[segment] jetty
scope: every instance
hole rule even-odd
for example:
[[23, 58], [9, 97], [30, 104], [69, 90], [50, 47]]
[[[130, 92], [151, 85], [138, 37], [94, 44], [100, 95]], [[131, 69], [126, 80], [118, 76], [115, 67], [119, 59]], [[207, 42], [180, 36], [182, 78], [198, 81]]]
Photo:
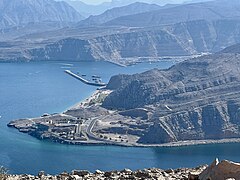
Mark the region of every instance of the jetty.
[[101, 87], [108, 85], [106, 83], [98, 82], [92, 82], [85, 79], [72, 72], [69, 70], [65, 70], [65, 74], [66, 73], [75, 78], [88, 85], [96, 86]]

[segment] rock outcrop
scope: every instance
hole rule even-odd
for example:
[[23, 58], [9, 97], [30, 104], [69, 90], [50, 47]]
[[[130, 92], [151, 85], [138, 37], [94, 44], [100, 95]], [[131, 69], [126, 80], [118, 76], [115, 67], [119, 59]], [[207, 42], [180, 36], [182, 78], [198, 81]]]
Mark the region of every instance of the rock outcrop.
[[219, 162], [217, 158], [211, 165], [202, 172], [199, 176], [199, 180], [205, 180], [209, 179], [214, 180], [220, 180], [233, 179], [238, 180], [240, 177], [240, 165], [239, 163], [235, 163], [230, 161], [224, 160], [220, 162]]

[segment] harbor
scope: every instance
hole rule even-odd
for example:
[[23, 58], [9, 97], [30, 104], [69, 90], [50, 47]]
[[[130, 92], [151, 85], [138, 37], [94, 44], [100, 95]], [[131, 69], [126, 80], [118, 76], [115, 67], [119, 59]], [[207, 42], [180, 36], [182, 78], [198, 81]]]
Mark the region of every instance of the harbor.
[[[78, 122], [70, 121], [69, 125], [74, 124], [76, 126], [64, 127], [65, 122], [50, 121], [49, 126], [53, 131], [49, 133], [53, 139], [40, 140], [31, 135], [21, 133], [14, 129], [6, 126], [10, 121], [27, 117], [31, 118], [38, 117], [42, 115], [51, 115], [55, 113], [64, 112], [74, 105], [80, 108], [84, 106], [89, 106], [93, 103], [98, 103], [106, 96], [103, 94], [94, 96], [97, 98], [90, 98], [98, 87], [86, 85], [78, 80], [76, 80], [64, 72], [64, 70], [69, 70], [81, 77], [88, 80], [92, 80], [93, 75], [101, 76], [102, 81], [106, 83], [112, 75], [125, 73], [132, 74], [137, 72], [141, 72], [149, 68], [155, 67], [155, 64], [139, 64], [135, 67], [122, 68], [106, 62], [74, 62], [72, 67], [61, 68], [63, 65], [56, 62], [42, 62], [16, 63], [2, 63], [0, 68], [1, 70], [1, 92], [0, 103], [3, 108], [0, 114], [3, 117], [0, 119], [1, 135], [1, 154], [0, 158], [2, 165], [10, 169], [12, 173], [20, 174], [25, 173], [36, 174], [39, 170], [43, 170], [48, 173], [56, 174], [65, 170], [70, 171], [79, 167], [92, 171], [101, 166], [103, 170], [120, 169], [125, 168], [125, 163], [129, 164], [130, 169], [145, 168], [134, 162], [139, 160], [142, 155], [137, 153], [144, 151], [151, 156], [148, 161], [142, 161], [149, 166], [155, 163], [156, 158], [152, 156], [152, 149], [131, 149], [119, 146], [103, 146], [102, 142], [94, 146], [89, 146], [88, 142], [81, 139], [88, 128], [84, 128], [85, 122], [90, 131], [90, 120], [86, 123], [84, 118], [81, 127], [81, 135], [76, 133], [80, 131], [76, 129]], [[63, 145], [61, 142], [65, 144], [72, 142], [76, 143], [82, 141], [86, 145]], [[12, 87], [18, 87], [21, 93], [14, 94], [16, 89]], [[133, 159], [132, 164], [125, 160], [128, 157]], [[114, 162], [111, 165], [104, 163], [106, 159], [110, 162]], [[45, 127], [35, 123], [37, 127], [43, 128]], [[71, 119], [66, 117], [59, 117], [59, 119]], [[161, 63], [160, 67], [170, 64]], [[67, 134], [62, 133], [61, 130], [66, 130]], [[94, 163], [88, 160], [94, 158]], [[24, 102], [22, 103], [11, 103], [9, 102]], [[90, 132], [95, 133], [94, 128]], [[116, 160], [120, 153], [121, 157]], [[95, 122], [94, 127], [99, 123]], [[13, 73], [9, 73], [10, 68]], [[20, 162], [18, 163], [10, 163], [12, 162]], [[34, 73], [30, 76], [29, 73]], [[42, 118], [47, 120], [47, 117]], [[102, 140], [105, 140], [103, 135]], [[36, 74], [34, 72], [41, 72]], [[120, 137], [118, 141], [120, 144]]]
[[106, 83], [103, 83], [98, 80], [95, 78], [95, 82], [92, 82], [87, 80], [82, 77], [81, 77], [78, 75], [69, 70], [65, 70], [65, 74], [66, 73], [75, 78], [88, 85], [94, 86], [103, 87], [107, 85]]

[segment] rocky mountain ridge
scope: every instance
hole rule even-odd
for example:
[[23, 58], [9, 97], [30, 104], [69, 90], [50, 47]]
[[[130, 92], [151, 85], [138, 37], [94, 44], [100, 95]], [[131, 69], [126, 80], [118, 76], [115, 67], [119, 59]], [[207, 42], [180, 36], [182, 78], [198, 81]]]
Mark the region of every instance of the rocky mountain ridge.
[[99, 15], [95, 16], [91, 16], [84, 20], [79, 23], [78, 22], [78, 26], [90, 26], [102, 24], [119, 17], [124, 16], [135, 14], [137, 14], [145, 12], [157, 10], [162, 8], [164, 8], [155, 4], [149, 4], [145, 3], [135, 2], [135, 3], [125, 6], [117, 7], [110, 9]]
[[[0, 46], [0, 60], [5, 61], [10, 61], [53, 60], [96, 61], [101, 60], [114, 62], [126, 65], [144, 61], [157, 61], [167, 56], [194, 56], [207, 53], [213, 53], [221, 50], [228, 46], [239, 43], [240, 26], [239, 13], [236, 8], [240, 5], [237, 0], [229, 2], [224, 0], [218, 1], [180, 5], [172, 7], [160, 7], [162, 10], [157, 10], [146, 13], [142, 13], [135, 15], [138, 19], [131, 18], [134, 16], [125, 16], [130, 23], [125, 26], [106, 26], [106, 24], [100, 24], [90, 27], [78, 26], [61, 28], [61, 23], [55, 28], [53, 24], [43, 25], [43, 23], [37, 26], [37, 23], [17, 28], [17, 29], [12, 28], [2, 31], [0, 39], [1, 43], [6, 44], [10, 44], [11, 48], [4, 46]], [[87, 20], [82, 22], [91, 23], [91, 18], [96, 18], [93, 23], [104, 21], [108, 13], [116, 10], [108, 10], [105, 14], [92, 17]], [[144, 4], [144, 9], [152, 9], [152, 5], [148, 5]], [[130, 27], [139, 22], [141, 27]], [[150, 23], [148, 24], [152, 27], [142, 27], [146, 25], [140, 23]], [[161, 18], [161, 16], [170, 15], [169, 18]], [[116, 9], [123, 9], [124, 14], [127, 7]], [[148, 16], [150, 12], [157, 16]], [[134, 7], [140, 5], [137, 3], [132, 5]], [[110, 19], [116, 17], [111, 15]], [[124, 15], [120, 13], [117, 16]], [[187, 17], [191, 14], [191, 18]], [[68, 47], [72, 45], [72, 49]], [[128, 6], [131, 10], [131, 5]], [[171, 11], [174, 11], [173, 15]], [[142, 18], [138, 17], [145, 16]]]
[[[175, 56], [194, 55], [204, 53], [220, 51], [225, 47], [239, 42], [239, 34], [240, 20], [221, 20], [210, 22], [200, 20], [160, 27], [152, 28], [122, 28], [108, 29], [108, 32], [103, 29], [104, 33], [102, 35], [98, 30], [98, 34], [94, 33], [96, 30], [89, 29], [83, 29], [80, 34], [76, 29], [76, 33], [68, 38], [59, 39], [64, 31], [59, 31], [59, 37], [57, 37], [57, 32], [53, 31], [54, 37], [49, 32], [50, 37], [47, 36], [46, 39], [39, 42], [38, 38], [41, 34], [36, 36], [36, 40], [31, 36], [25, 36], [22, 40], [18, 38], [18, 42], [29, 40], [29, 45], [24, 43], [24, 47], [20, 44], [16, 47], [13, 41], [13, 48], [9, 49], [5, 47], [0, 47], [1, 56], [0, 60], [16, 60], [20, 59], [24, 60], [66, 60], [85, 61], [100, 60], [111, 61], [125, 64], [132, 59], [144, 58], [147, 59], [159, 59], [164, 56]], [[70, 29], [68, 33], [73, 33], [74, 31]], [[53, 43], [48, 39], [53, 38]], [[89, 33], [85, 34], [87, 30]]]
[[171, 5], [177, 4], [180, 2], [176, 0], [160, 0], [162, 1], [156, 0], [123, 0], [125, 1], [119, 0], [113, 0], [108, 2], [104, 2], [100, 4], [97, 5], [87, 4], [81, 1], [67, 0], [63, 0], [73, 7], [79, 12], [87, 17], [88, 17], [91, 15], [96, 16], [94, 15], [99, 15], [103, 13], [108, 10], [115, 8], [129, 5], [137, 2], [144, 3], [152, 4], [156, 4], [160, 6]]
[[[239, 44], [228, 49], [234, 48], [233, 54], [226, 50], [221, 53], [188, 60], [178, 64], [165, 71], [155, 69], [141, 74], [131, 75], [121, 75], [112, 77], [107, 87], [113, 91], [104, 101], [102, 106], [108, 109], [131, 112], [134, 109], [144, 108], [149, 109], [147, 118], [149, 123], [148, 126], [139, 138], [138, 143], [143, 144], [160, 144], [164, 143], [188, 140], [218, 139], [231, 138], [236, 138], [240, 137], [240, 132], [239, 127], [240, 123], [239, 119], [240, 115], [240, 101], [239, 97], [240, 91], [240, 71], [239, 69], [240, 65]], [[110, 131], [111, 127], [105, 132]]]
[[214, 21], [224, 19], [239, 19], [239, 12], [236, 7], [240, 7], [239, 1], [235, 0], [231, 1], [223, 0], [215, 0], [217, 1], [212, 1], [199, 3], [185, 4], [170, 8], [162, 9], [154, 11], [121, 17], [115, 19], [104, 24], [106, 25], [117, 26], [140, 27], [167, 25], [185, 22], [200, 20]]

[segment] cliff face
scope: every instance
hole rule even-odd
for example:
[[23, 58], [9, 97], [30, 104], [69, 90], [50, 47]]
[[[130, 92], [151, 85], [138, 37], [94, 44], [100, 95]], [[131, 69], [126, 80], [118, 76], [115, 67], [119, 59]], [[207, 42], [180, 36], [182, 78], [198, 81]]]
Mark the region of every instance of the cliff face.
[[239, 40], [238, 33], [239, 31], [240, 21], [235, 19], [232, 20], [228, 19], [221, 19], [223, 20], [209, 21], [203, 20], [183, 22], [168, 26], [167, 25], [164, 29], [171, 34], [174, 34], [177, 39], [182, 46], [183, 47], [190, 50], [190, 51], [194, 50], [196, 52], [217, 52], [221, 50], [226, 47], [236, 44]]
[[26, 51], [26, 53], [30, 59], [37, 60], [73, 60], [71, 61], [78, 60], [86, 61], [89, 60], [94, 60], [94, 57], [92, 56], [90, 47], [88, 42], [83, 40], [69, 38], [67, 39], [61, 40], [58, 42], [51, 45], [47, 45], [46, 47], [37, 49], [30, 50]]
[[210, 22], [204, 21], [197, 21], [175, 24], [175, 25], [160, 27], [151, 29], [137, 29], [126, 32], [116, 33], [94, 37], [89, 36], [85, 38], [68, 38], [49, 44], [40, 48], [28, 48], [23, 51], [21, 50], [29, 60], [73, 60], [85, 61], [88, 60], [103, 60], [119, 62], [125, 62], [132, 58], [144, 57], [149, 59], [154, 58], [159, 58], [163, 56], [193, 55], [198, 53], [207, 52], [213, 52], [221, 50], [228, 45], [232, 45], [240, 41], [239, 32], [240, 21], [231, 20]]
[[239, 125], [240, 125], [239, 117], [240, 113], [240, 101], [238, 100], [236, 101], [224, 101], [201, 107], [199, 107], [181, 112], [176, 112], [172, 114], [166, 116], [160, 117], [156, 116], [154, 123], [144, 135], [139, 139], [138, 143], [146, 143], [157, 144], [177, 141], [182, 140], [193, 140], [212, 139], [235, 138], [240, 137]]
[[42, 48], [30, 49], [26, 50], [25, 53], [28, 54], [29, 60], [56, 60], [54, 59], [63, 60], [78, 60], [82, 61], [91, 60], [97, 60], [118, 61], [123, 58], [146, 57], [156, 57], [168, 55], [170, 54], [169, 50], [173, 47], [174, 51], [171, 51], [171, 55], [186, 55], [190, 54], [188, 51], [184, 50], [174, 37], [164, 31], [158, 30], [160, 31], [144, 31], [109, 35], [87, 39], [82, 39], [70, 38], [64, 39], [52, 44], [50, 44]]
[[240, 65], [239, 44], [221, 53], [188, 60], [176, 65], [169, 69], [164, 71], [156, 69], [140, 74], [125, 76], [122, 75], [113, 77], [110, 81], [107, 88], [114, 90], [103, 102], [103, 107], [110, 109], [115, 109], [123, 111], [127, 111], [138, 108], [153, 108], [152, 113], [148, 120], [153, 123], [145, 131], [137, 142], [145, 144], [155, 144], [187, 140], [218, 139], [240, 137], [240, 132], [239, 128], [240, 122], [240, 90]]

